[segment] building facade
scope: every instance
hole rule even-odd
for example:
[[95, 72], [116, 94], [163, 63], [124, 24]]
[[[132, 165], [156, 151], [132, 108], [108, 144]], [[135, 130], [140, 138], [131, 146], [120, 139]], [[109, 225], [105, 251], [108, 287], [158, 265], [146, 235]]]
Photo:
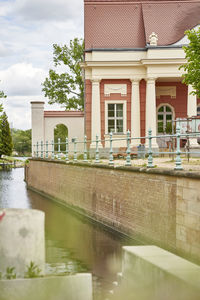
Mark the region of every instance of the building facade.
[[[37, 142], [39, 147], [38, 149], [41, 154], [41, 141], [43, 144], [43, 150], [46, 151], [46, 143], [48, 143], [49, 157], [51, 154], [52, 149], [51, 144], [52, 142], [56, 143], [59, 141], [54, 140], [54, 130], [56, 126], [61, 124], [65, 126], [68, 130], [67, 136], [69, 141], [69, 152], [73, 151], [72, 138], [76, 137], [78, 141], [84, 141], [84, 113], [81, 111], [44, 111], [44, 101], [31, 101], [31, 109], [32, 131], [32, 155], [36, 157], [37, 146]], [[83, 151], [83, 147], [82, 143], [77, 145], [77, 150]]]
[[[182, 83], [182, 76], [183, 70], [178, 68], [186, 61], [182, 46], [188, 43], [185, 33], [186, 29], [198, 28], [200, 11], [200, 2], [191, 0], [187, 1], [168, 1], [102, 0], [85, 0], [84, 4], [85, 24], [85, 60], [82, 66], [85, 72], [85, 129], [88, 139], [95, 141], [97, 135], [103, 140], [109, 137], [109, 133], [113, 132], [116, 137], [123, 138], [129, 129], [132, 137], [146, 136], [150, 127], [153, 135], [170, 132], [172, 120], [195, 116], [200, 109], [200, 99], [196, 99], [195, 95], [191, 95], [192, 87]], [[132, 140], [132, 147], [137, 146], [140, 142], [146, 143], [142, 140]], [[158, 146], [155, 140], [153, 147]], [[93, 141], [91, 147], [96, 146]], [[102, 146], [107, 146], [103, 141]]]

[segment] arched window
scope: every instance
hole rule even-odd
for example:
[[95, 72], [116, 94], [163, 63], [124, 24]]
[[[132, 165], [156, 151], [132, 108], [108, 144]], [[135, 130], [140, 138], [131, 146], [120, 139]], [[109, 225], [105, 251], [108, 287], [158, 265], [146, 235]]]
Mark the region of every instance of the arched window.
[[167, 105], [163, 105], [158, 109], [157, 122], [158, 133], [171, 133], [172, 131], [172, 125], [173, 113], [171, 107]]
[[197, 116], [200, 116], [200, 105], [198, 106], [197, 107]]

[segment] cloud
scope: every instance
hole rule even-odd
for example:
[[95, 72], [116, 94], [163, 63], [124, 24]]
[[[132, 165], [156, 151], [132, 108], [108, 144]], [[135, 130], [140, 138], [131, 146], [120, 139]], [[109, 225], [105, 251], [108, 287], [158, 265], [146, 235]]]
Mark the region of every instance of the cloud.
[[26, 130], [31, 128], [31, 106], [30, 102], [33, 101], [44, 101], [45, 103], [45, 110], [62, 110], [59, 105], [49, 105], [47, 104], [48, 100], [41, 95], [42, 96], [9, 96], [4, 100], [0, 102], [3, 102], [3, 106], [5, 111], [8, 116], [8, 120], [12, 125], [13, 128]]
[[[68, 42], [75, 37], [83, 37], [83, 0], [0, 0], [0, 34], [1, 38], [0, 45], [0, 90], [4, 90], [8, 97], [4, 101], [4, 106], [10, 122], [12, 122], [15, 128], [24, 129], [29, 129], [31, 125], [30, 114], [30, 101], [36, 100], [40, 101], [44, 99], [41, 84], [48, 75], [48, 70], [53, 66], [53, 49], [52, 45], [56, 43], [61, 45], [70, 43]], [[59, 105], [50, 106], [46, 104], [46, 109], [61, 109]], [[46, 103], [49, 101], [45, 99]]]
[[0, 72], [0, 78], [2, 81], [1, 87], [7, 95], [12, 96], [16, 95], [19, 96], [40, 95], [41, 93], [41, 83], [44, 81], [46, 74], [44, 70], [39, 68], [35, 68], [30, 64], [22, 63], [17, 64], [13, 65], [6, 70]]
[[69, 19], [73, 19], [79, 16], [83, 6], [83, 2], [79, 0], [73, 0], [73, 4], [70, 0], [17, 0], [13, 2], [12, 6], [4, 6], [4, 11], [16, 18], [21, 18], [29, 22], [38, 20], [39, 22], [56, 20], [57, 21]]

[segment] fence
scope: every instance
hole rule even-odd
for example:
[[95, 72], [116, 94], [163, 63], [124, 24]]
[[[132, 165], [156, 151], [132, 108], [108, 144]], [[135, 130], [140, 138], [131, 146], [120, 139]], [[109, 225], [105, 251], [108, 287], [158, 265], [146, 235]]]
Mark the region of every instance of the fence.
[[[176, 133], [172, 134], [164, 135], [165, 138], [170, 138], [171, 140], [175, 140], [175, 149], [171, 148], [168, 152], [164, 151], [164, 152], [152, 147], [152, 139], [163, 139], [163, 135], [152, 136], [152, 131], [150, 128], [148, 131], [148, 136], [131, 138], [129, 129], [124, 138], [113, 138], [113, 134], [111, 132], [108, 139], [100, 140], [97, 134], [95, 141], [91, 140], [87, 140], [86, 136], [84, 137], [84, 141], [78, 141], [76, 137], [70, 142], [67, 137], [65, 142], [61, 142], [60, 138], [58, 138], [58, 142], [56, 144], [53, 140], [50, 144], [47, 140], [45, 143], [42, 141], [37, 143], [34, 147], [34, 157], [45, 159], [49, 159], [48, 158], [61, 160], [62, 155], [67, 163], [71, 158], [74, 162], [78, 162], [77, 155], [78, 154], [77, 147], [78, 143], [83, 146], [83, 151], [79, 151], [79, 153], [83, 154], [83, 162], [88, 162], [88, 156], [92, 149], [88, 149], [88, 144], [95, 143], [96, 146], [93, 150], [95, 153], [95, 163], [100, 163], [100, 158], [99, 153], [100, 147], [100, 143], [109, 143], [109, 154], [108, 165], [114, 165], [114, 161], [115, 155], [113, 149], [114, 149], [113, 145], [117, 142], [122, 141], [126, 143], [126, 147], [125, 151], [120, 155], [125, 158], [125, 166], [132, 166], [131, 156], [138, 155], [131, 152], [131, 141], [136, 140], [143, 140], [147, 141], [148, 148], [145, 154], [147, 158], [147, 168], [154, 168], [153, 159], [154, 156], [158, 156], [164, 154], [175, 155], [175, 170], [183, 170], [182, 163], [181, 155], [184, 154], [189, 158], [190, 154], [200, 156], [200, 150], [195, 152], [191, 152], [189, 147], [185, 147], [185, 151], [182, 151], [180, 143], [181, 139], [185, 139], [189, 140], [191, 138], [196, 139], [200, 137], [200, 133], [187, 133], [181, 134], [179, 125], [177, 126]], [[65, 151], [61, 151], [61, 145], [65, 145]], [[69, 152], [69, 147], [71, 145], [73, 146], [73, 150]], [[57, 151], [55, 151], [55, 146], [57, 147]]]

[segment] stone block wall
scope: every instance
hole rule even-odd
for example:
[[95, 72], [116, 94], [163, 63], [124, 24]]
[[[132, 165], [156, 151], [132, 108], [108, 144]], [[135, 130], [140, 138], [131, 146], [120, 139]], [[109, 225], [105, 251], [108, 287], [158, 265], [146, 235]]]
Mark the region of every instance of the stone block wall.
[[184, 172], [170, 171], [164, 171], [157, 169], [149, 170], [130, 167], [111, 167], [99, 165], [92, 165], [81, 163], [76, 164], [35, 159], [30, 161], [26, 175], [26, 179], [28, 186], [49, 196], [55, 200], [59, 201], [98, 221], [115, 229], [147, 242], [152, 243], [187, 256], [196, 258], [200, 260], [200, 221], [200, 203], [198, 193], [199, 189], [198, 187], [199, 183], [198, 174], [193, 178]]
[[176, 221], [176, 243], [178, 248], [183, 249], [192, 256], [199, 258], [200, 256], [200, 180], [198, 179], [189, 180], [188, 178], [177, 178], [177, 198]]

